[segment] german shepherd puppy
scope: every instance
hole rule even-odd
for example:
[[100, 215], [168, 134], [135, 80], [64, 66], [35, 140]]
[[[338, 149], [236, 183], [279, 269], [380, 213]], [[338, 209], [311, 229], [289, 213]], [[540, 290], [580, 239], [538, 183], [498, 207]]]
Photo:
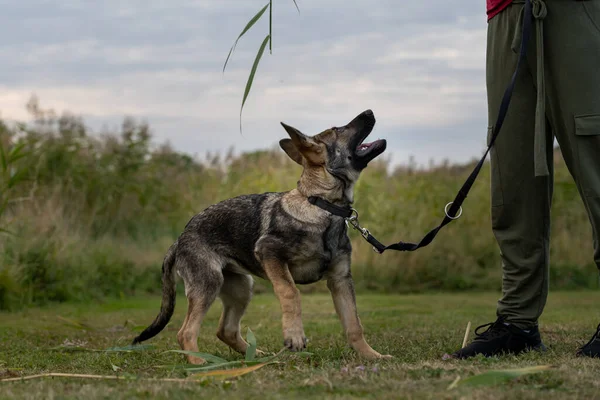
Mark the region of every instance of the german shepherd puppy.
[[[177, 335], [178, 342], [183, 350], [198, 352], [197, 338], [203, 317], [218, 295], [224, 305], [216, 337], [235, 350], [244, 354], [247, 346], [240, 333], [240, 321], [252, 297], [253, 275], [270, 280], [281, 306], [284, 346], [293, 351], [305, 350], [307, 342], [301, 318], [300, 294], [295, 285], [313, 283], [325, 278], [349, 343], [359, 355], [372, 359], [385, 357], [371, 348], [363, 336], [363, 329], [357, 313], [354, 287], [350, 269], [351, 259], [351, 246], [344, 219], [312, 204], [307, 199], [311, 196], [319, 197], [339, 206], [348, 207], [353, 203], [353, 188], [362, 170], [386, 148], [386, 140], [363, 143], [374, 127], [375, 119], [371, 110], [366, 110], [345, 126], [330, 128], [310, 138], [294, 128], [282, 123], [290, 138], [280, 140], [280, 145], [290, 158], [304, 168], [296, 189], [287, 192], [245, 195], [226, 200], [209, 207], [191, 219], [180, 236], [167, 252], [162, 268], [163, 292], [160, 312], [152, 324], [133, 340], [134, 344], [152, 338], [166, 326], [174, 311], [176, 293], [175, 271], [183, 279], [188, 303], [187, 316]], [[188, 362], [196, 364], [203, 363], [204, 359], [188, 356]]]

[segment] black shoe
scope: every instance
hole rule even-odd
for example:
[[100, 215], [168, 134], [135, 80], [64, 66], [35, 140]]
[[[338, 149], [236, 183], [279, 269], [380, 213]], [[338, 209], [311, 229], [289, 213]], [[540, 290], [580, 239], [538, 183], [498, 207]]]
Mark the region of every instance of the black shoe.
[[577, 356], [584, 356], [589, 357], [596, 358], [600, 357], [600, 326], [599, 324], [596, 331], [588, 343], [581, 347], [577, 352]]
[[[475, 329], [476, 338], [470, 344], [454, 353], [451, 357], [456, 358], [465, 359], [480, 354], [487, 357], [503, 354], [517, 354], [531, 350], [536, 350], [545, 351], [546, 349], [541, 340], [540, 334], [537, 326], [531, 328], [530, 330], [526, 331], [512, 325], [505, 325], [504, 318], [500, 317], [494, 322], [480, 326]], [[481, 333], [477, 332], [486, 327], [489, 328]], [[600, 350], [600, 342], [598, 342], [598, 347]]]

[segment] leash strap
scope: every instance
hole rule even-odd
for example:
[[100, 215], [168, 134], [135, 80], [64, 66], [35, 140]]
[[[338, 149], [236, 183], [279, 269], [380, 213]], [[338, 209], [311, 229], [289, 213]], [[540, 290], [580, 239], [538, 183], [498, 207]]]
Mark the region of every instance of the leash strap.
[[387, 246], [382, 245], [373, 238], [369, 242], [381, 253], [388, 249], [402, 251], [414, 251], [430, 244], [442, 228], [457, 218], [457, 213], [461, 211], [461, 207], [477, 177], [483, 165], [486, 158], [499, 134], [509, 108], [509, 106], [519, 70], [526, 56], [530, 36], [532, 28], [532, 9], [531, 0], [525, 0], [524, 15], [522, 29], [522, 39], [520, 47], [520, 51], [516, 67], [511, 80], [504, 93], [495, 125], [494, 125], [490, 142], [484, 154], [461, 188], [453, 201], [449, 203], [450, 207], [446, 209], [445, 217], [439, 225], [428, 233], [417, 243], [400, 242]]
[[522, 63], [525, 58], [532, 29], [532, 7], [531, 0], [525, 0], [524, 13], [522, 28], [522, 37], [517, 65], [510, 82], [504, 93], [497, 118], [492, 133], [489, 144], [484, 154], [459, 191], [453, 201], [446, 206], [444, 218], [440, 224], [425, 235], [418, 243], [401, 242], [386, 246], [373, 237], [367, 229], [360, 227], [357, 218], [352, 217], [353, 209], [343, 208], [336, 206], [325, 200], [315, 197], [308, 198], [311, 203], [336, 215], [343, 217], [356, 229], [360, 230], [364, 239], [373, 246], [374, 250], [381, 254], [386, 250], [409, 251], [414, 251], [430, 244], [442, 228], [454, 220], [459, 218], [462, 212], [462, 204], [466, 198], [482, 168], [487, 157], [498, 136], [508, 111], [517, 76]]

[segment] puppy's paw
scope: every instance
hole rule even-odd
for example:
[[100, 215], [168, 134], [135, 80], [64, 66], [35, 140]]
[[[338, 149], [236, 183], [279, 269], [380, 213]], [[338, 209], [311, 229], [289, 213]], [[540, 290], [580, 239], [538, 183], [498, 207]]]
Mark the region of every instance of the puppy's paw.
[[360, 352], [359, 355], [364, 358], [373, 360], [376, 359], [391, 359], [394, 357], [390, 355], [383, 355], [374, 350], [369, 350], [371, 351]]
[[187, 356], [188, 363], [190, 364], [197, 365], [201, 365], [206, 363], [206, 359], [205, 361], [203, 358], [192, 356]]
[[304, 335], [305, 334], [299, 334], [301, 335], [297, 335], [286, 337], [284, 340], [284, 346], [288, 349], [295, 352], [300, 351], [302, 351], [306, 349], [308, 340]]

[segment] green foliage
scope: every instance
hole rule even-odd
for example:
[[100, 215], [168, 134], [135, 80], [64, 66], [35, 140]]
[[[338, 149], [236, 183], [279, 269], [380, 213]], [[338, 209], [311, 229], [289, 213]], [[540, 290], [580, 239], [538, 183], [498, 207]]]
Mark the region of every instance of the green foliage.
[[[24, 180], [27, 170], [21, 164], [20, 160], [28, 155], [24, 143], [11, 144], [11, 137], [15, 134], [8, 129], [4, 122], [0, 120], [0, 219], [5, 212], [13, 199], [11, 197], [16, 186]], [[9, 233], [0, 223], [0, 235]]]
[[[166, 250], [194, 214], [219, 201], [242, 194], [289, 190], [295, 187], [302, 170], [279, 150], [262, 150], [234, 156], [230, 153], [207, 155], [204, 160], [174, 151], [167, 145], [158, 146], [152, 142], [150, 127], [127, 118], [118, 131], [93, 136], [80, 118], [67, 114], [57, 117], [53, 112], [41, 110], [36, 101], [29, 105], [35, 121], [31, 124], [0, 125], [0, 140], [4, 150], [2, 158], [20, 171], [20, 185], [12, 184], [0, 194], [6, 205], [0, 224], [14, 234], [0, 236], [0, 310], [59, 301], [88, 301], [110, 296], [126, 297], [139, 293], [160, 291], [160, 266]], [[431, 290], [482, 290], [499, 288], [501, 276], [499, 253], [491, 230], [489, 204], [489, 170], [486, 166], [465, 203], [463, 216], [441, 232], [435, 243], [415, 253], [389, 252], [377, 255], [356, 231], [350, 231], [353, 245], [353, 274], [358, 289], [391, 292], [417, 292]], [[360, 223], [385, 243], [417, 240], [441, 219], [445, 204], [451, 200], [469, 172], [471, 165], [441, 165], [424, 170], [408, 165], [392, 168], [386, 159], [371, 163], [355, 188], [355, 206], [360, 213]], [[593, 264], [591, 228], [577, 191], [560, 157], [556, 157], [551, 256], [551, 285], [555, 288], [596, 288], [598, 284], [596, 268]], [[1, 184], [7, 187], [7, 175], [3, 175]]]

